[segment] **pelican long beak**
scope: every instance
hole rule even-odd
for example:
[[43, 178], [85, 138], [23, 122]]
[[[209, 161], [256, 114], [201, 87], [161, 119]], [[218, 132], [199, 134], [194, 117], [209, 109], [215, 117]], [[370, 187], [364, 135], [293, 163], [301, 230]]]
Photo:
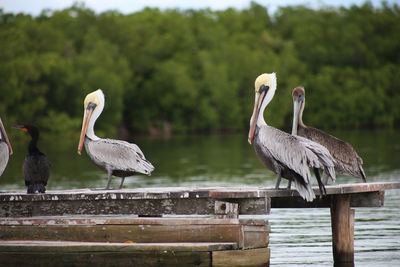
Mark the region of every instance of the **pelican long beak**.
[[1, 132], [4, 137], [6, 143], [9, 149], [9, 154], [12, 155], [13, 153], [12, 147], [6, 132], [5, 128], [1, 119], [0, 117], [0, 124]]
[[88, 105], [86, 109], [84, 114], [82, 126], [80, 138], [78, 146], [78, 154], [81, 155], [81, 151], [83, 147], [85, 137], [88, 125], [89, 122], [93, 112], [94, 108], [92, 105]]
[[298, 123], [299, 113], [301, 104], [301, 100], [300, 97], [293, 101], [293, 117], [292, 130], [291, 134], [293, 135], [297, 135]]
[[256, 126], [258, 119], [260, 111], [261, 106], [266, 93], [264, 90], [261, 94], [257, 93], [256, 94], [256, 98], [254, 107], [253, 112], [250, 123], [250, 129], [248, 135], [248, 141], [251, 145], [255, 134]]

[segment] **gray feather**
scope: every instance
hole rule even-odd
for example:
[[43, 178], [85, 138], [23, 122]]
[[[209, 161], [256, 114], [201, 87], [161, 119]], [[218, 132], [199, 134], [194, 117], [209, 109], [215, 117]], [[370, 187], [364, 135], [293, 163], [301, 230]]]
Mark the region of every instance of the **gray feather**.
[[136, 172], [150, 175], [154, 168], [154, 167], [145, 157], [143, 153], [137, 145], [120, 140], [108, 139], [101, 139], [94, 141], [86, 137], [85, 142], [85, 147], [87, 152], [90, 157], [99, 167], [102, 166], [106, 170], [110, 168], [112, 170], [118, 170], [128, 172]]
[[2, 175], [8, 163], [9, 157], [9, 149], [7, 144], [3, 142], [1, 142], [0, 145], [0, 176]]

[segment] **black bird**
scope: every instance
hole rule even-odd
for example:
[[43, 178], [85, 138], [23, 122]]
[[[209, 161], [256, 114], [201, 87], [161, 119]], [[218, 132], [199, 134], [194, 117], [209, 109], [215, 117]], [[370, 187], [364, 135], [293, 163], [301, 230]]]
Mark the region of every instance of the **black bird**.
[[23, 172], [25, 179], [25, 184], [27, 187], [27, 193], [45, 193], [47, 182], [49, 178], [50, 174], [50, 162], [46, 155], [40, 151], [37, 147], [37, 142], [39, 138], [39, 132], [36, 126], [30, 125], [19, 125], [13, 127], [19, 129], [20, 129], [30, 134], [32, 139], [29, 144], [28, 150], [28, 154], [25, 158], [23, 165]]
[[11, 145], [6, 133], [5, 128], [2, 122], [1, 117], [0, 120], [0, 176], [2, 175], [8, 163], [9, 157], [13, 152]]

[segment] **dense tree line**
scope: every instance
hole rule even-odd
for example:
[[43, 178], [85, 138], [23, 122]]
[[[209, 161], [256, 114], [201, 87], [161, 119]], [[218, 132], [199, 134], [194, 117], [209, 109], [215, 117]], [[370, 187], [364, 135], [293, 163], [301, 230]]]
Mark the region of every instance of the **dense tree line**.
[[367, 3], [359, 7], [310, 9], [302, 6], [280, 8], [273, 16], [269, 15], [266, 8], [254, 2], [245, 10], [227, 9], [223, 11], [199, 10], [161, 10], [148, 8], [136, 13], [126, 15], [113, 11], [97, 14], [79, 3], [62, 11], [44, 10], [39, 17], [22, 14], [9, 14], [0, 9], [0, 114], [8, 124], [33, 122], [53, 133], [74, 134], [80, 130], [84, 96], [89, 92], [101, 87], [107, 96], [105, 109], [97, 124], [97, 130], [110, 135], [121, 129], [130, 134], [142, 133], [171, 127], [173, 132], [226, 131], [247, 130], [254, 100], [254, 79], [262, 72], [277, 72], [278, 88], [275, 97], [265, 114], [267, 122], [279, 128], [290, 128], [292, 109], [291, 90], [298, 85], [306, 86], [307, 100], [304, 120], [307, 124], [323, 128], [398, 128], [400, 123], [400, 8], [396, 5], [390, 6], [384, 3], [378, 9]]

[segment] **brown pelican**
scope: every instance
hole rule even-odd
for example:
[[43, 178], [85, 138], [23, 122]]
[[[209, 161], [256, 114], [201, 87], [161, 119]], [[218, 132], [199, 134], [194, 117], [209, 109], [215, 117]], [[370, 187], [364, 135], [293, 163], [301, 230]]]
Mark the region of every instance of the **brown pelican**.
[[148, 175], [154, 170], [154, 166], [146, 159], [139, 147], [135, 144], [129, 143], [125, 141], [110, 139], [103, 139], [96, 136], [94, 132], [94, 125], [97, 119], [103, 111], [105, 100], [104, 95], [101, 89], [99, 89], [87, 95], [84, 101], [84, 114], [80, 139], [78, 147], [78, 154], [80, 154], [84, 143], [87, 153], [97, 167], [108, 173], [108, 182], [105, 189], [109, 189], [112, 177], [112, 175], [117, 176], [122, 178], [119, 188], [122, 188], [125, 177], [130, 176], [136, 173], [142, 173]]
[[[322, 145], [328, 149], [335, 161], [335, 172], [339, 174], [347, 175], [359, 178], [366, 182], [366, 176], [362, 166], [363, 162], [354, 149], [350, 144], [341, 140], [318, 129], [304, 125], [302, 118], [305, 102], [305, 91], [303, 87], [300, 86], [293, 89], [292, 95], [294, 108], [292, 131], [292, 134], [301, 136], [318, 143]], [[328, 183], [324, 178], [324, 184]]]
[[9, 156], [12, 155], [13, 151], [10, 142], [6, 133], [5, 128], [1, 119], [0, 117], [0, 176], [2, 175], [7, 165], [9, 160]]
[[12, 127], [20, 129], [30, 134], [32, 139], [29, 144], [28, 150], [28, 154], [25, 158], [23, 165], [23, 172], [25, 179], [25, 184], [27, 187], [27, 193], [45, 193], [47, 182], [49, 178], [50, 174], [50, 162], [46, 156], [37, 147], [37, 142], [39, 138], [39, 132], [36, 126], [30, 125], [20, 125]]
[[318, 144], [307, 139], [289, 134], [267, 125], [264, 119], [263, 114], [266, 107], [273, 97], [276, 89], [276, 76], [274, 72], [270, 74], [263, 74], [258, 77], [255, 82], [255, 101], [254, 110], [250, 122], [250, 128], [248, 136], [248, 140], [250, 145], [254, 138], [254, 146], [256, 153], [262, 162], [272, 171], [277, 174], [277, 189], [279, 186], [281, 176], [295, 183], [298, 192], [306, 201], [311, 201], [316, 197], [312, 189], [310, 168], [313, 168], [315, 174], [319, 185], [321, 195], [326, 193], [325, 188], [320, 179], [318, 169], [322, 169], [328, 173], [333, 180], [335, 179], [334, 167], [333, 160], [326, 148]]

